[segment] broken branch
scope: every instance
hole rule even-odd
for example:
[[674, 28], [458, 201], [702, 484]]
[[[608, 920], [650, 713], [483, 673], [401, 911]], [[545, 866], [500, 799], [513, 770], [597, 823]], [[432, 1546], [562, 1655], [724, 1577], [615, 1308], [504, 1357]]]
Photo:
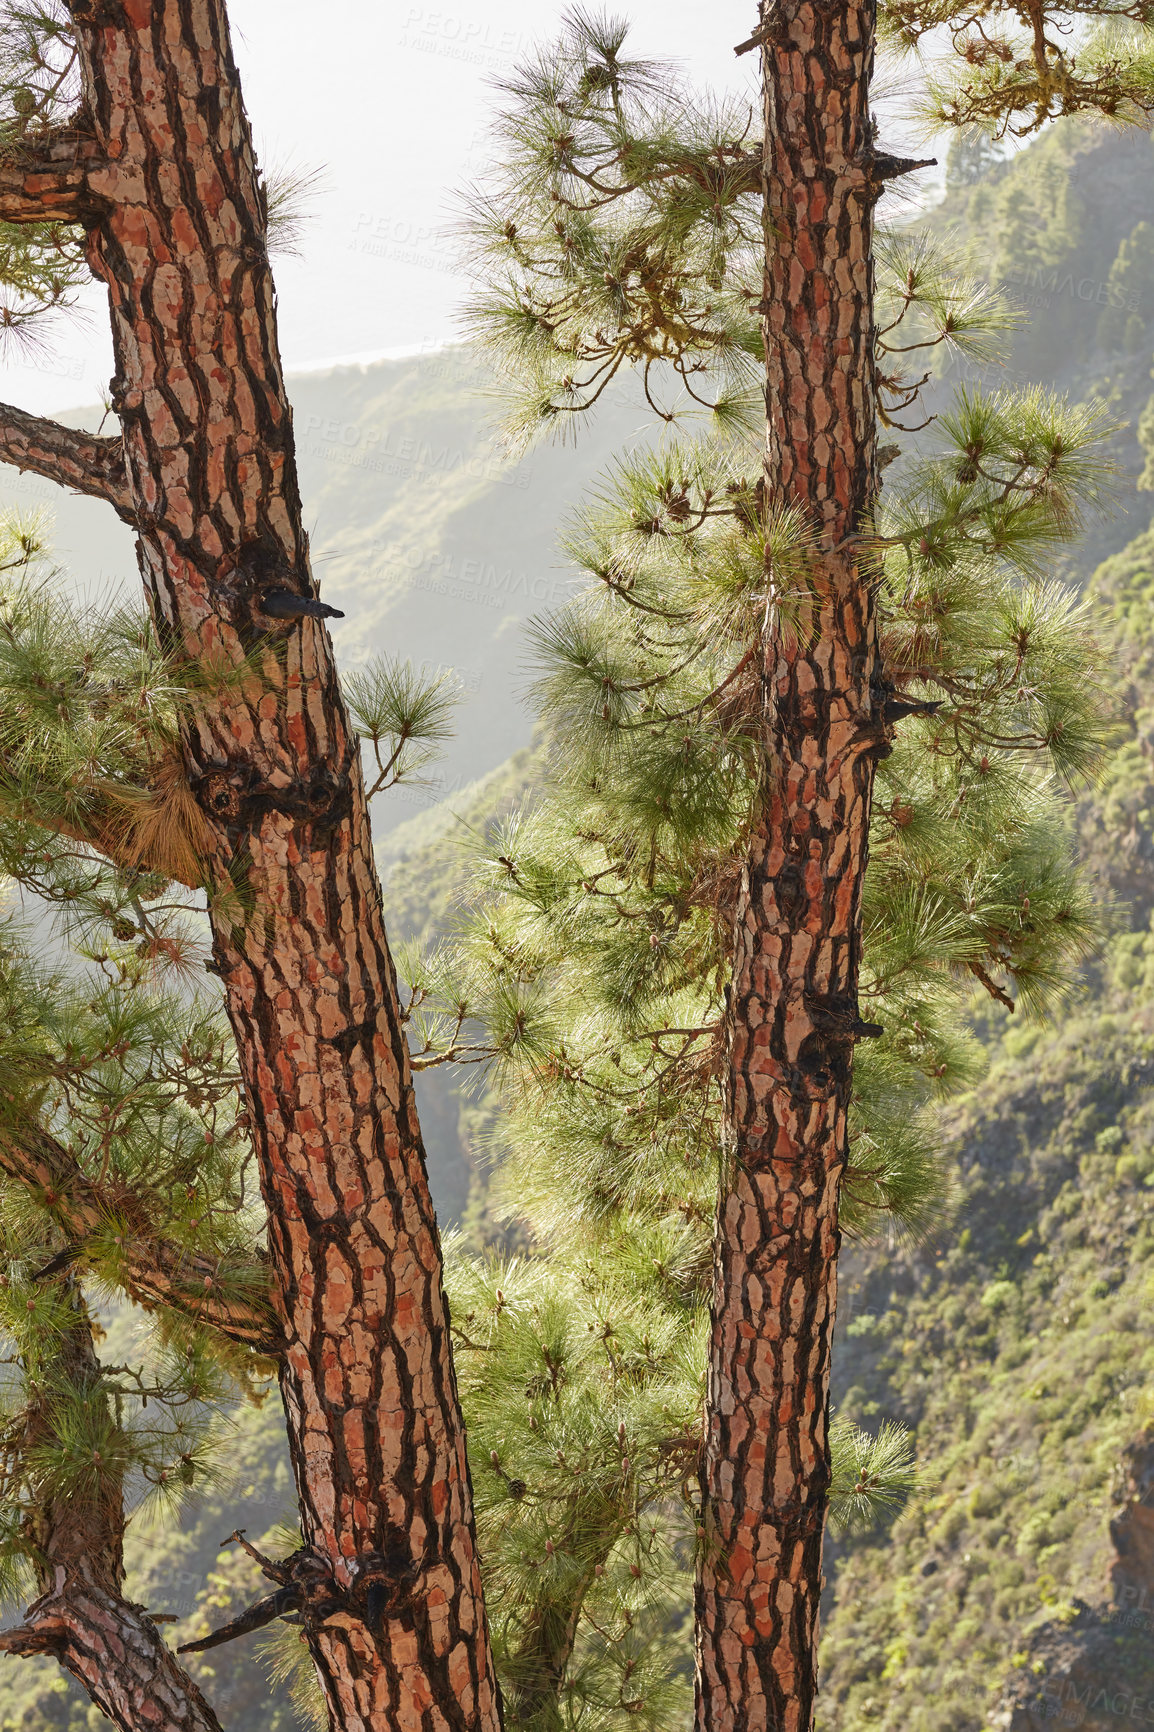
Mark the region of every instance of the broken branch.
[[999, 987], [989, 974], [979, 963], [972, 961], [968, 965], [970, 970], [983, 986], [989, 995], [1006, 1008], [1012, 1014], [1016, 1008], [1014, 1000]]
[[22, 471], [30, 471], [74, 491], [104, 499], [128, 522], [134, 522], [134, 512], [127, 480], [122, 440], [118, 437], [104, 438], [66, 427], [50, 419], [29, 414], [13, 406], [0, 403], [0, 460]]
[[48, 135], [44, 140], [20, 146], [7, 161], [0, 161], [0, 220], [15, 224], [48, 223], [76, 223], [92, 225], [105, 207], [105, 200], [95, 193], [91, 184], [91, 171], [103, 161], [103, 153], [96, 138], [65, 128]]
[[298, 1610], [300, 1605], [300, 1590], [295, 1586], [286, 1586], [254, 1603], [234, 1619], [202, 1639], [181, 1645], [177, 1650], [178, 1654], [202, 1652], [236, 1639], [243, 1635], [264, 1627], [286, 1613]]

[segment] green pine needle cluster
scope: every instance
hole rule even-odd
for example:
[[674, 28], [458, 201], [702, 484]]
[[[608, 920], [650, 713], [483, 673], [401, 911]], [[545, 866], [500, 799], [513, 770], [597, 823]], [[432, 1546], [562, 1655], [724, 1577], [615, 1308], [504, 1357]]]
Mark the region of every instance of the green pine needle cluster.
[[[5, 1348], [0, 1488], [0, 1550], [11, 1566], [5, 1585], [12, 1594], [27, 1592], [48, 1511], [115, 1506], [108, 1525], [114, 1533], [133, 1512], [158, 1505], [169, 1511], [212, 1483], [223, 1435], [217, 1409], [246, 1386], [258, 1394], [268, 1370], [251, 1355], [216, 1344], [190, 1314], [156, 1311], [132, 1364], [78, 1368], [75, 1341], [91, 1335], [90, 1315], [97, 1303], [122, 1297], [126, 1260], [164, 1238], [215, 1266], [217, 1292], [255, 1297], [268, 1286], [254, 1246], [260, 1220], [247, 1175], [247, 1139], [232, 1054], [215, 1009], [157, 990], [154, 968], [127, 967], [109, 982], [106, 964], [75, 949], [51, 970], [35, 959], [49, 933], [48, 904], [35, 936], [23, 937], [13, 914], [5, 923], [0, 950], [0, 1169], [0, 1338]], [[72, 1225], [74, 1193], [83, 1195], [91, 1228], [78, 1240]]]
[[269, 1282], [259, 1247], [263, 1224], [234, 1046], [217, 997], [199, 986], [206, 930], [203, 903], [187, 887], [199, 879], [197, 813], [179, 755], [179, 714], [197, 680], [242, 677], [233, 670], [201, 675], [160, 654], [139, 614], [84, 612], [67, 599], [46, 563], [40, 526], [11, 516], [0, 525], [0, 860], [6, 896], [0, 928], [0, 1346], [0, 1586], [12, 1598], [34, 1594], [53, 1530], [72, 1520], [115, 1560], [125, 1524], [135, 1515], [166, 1515], [212, 1485], [227, 1432], [220, 1410], [244, 1394], [263, 1399], [270, 1366], [203, 1327], [191, 1282], [179, 1309], [156, 1306], [142, 1319], [128, 1364], [100, 1363], [97, 1309], [120, 1304], [159, 1245], [178, 1273], [182, 1254], [210, 1273], [214, 1297], [263, 1305]]
[[[13, 0], [0, 15], [0, 156], [7, 163], [22, 161], [51, 133], [65, 126], [79, 99], [79, 78], [71, 20], [60, 0]], [[0, 345], [38, 346], [44, 334], [45, 316], [71, 306], [78, 288], [89, 280], [82, 229], [55, 223], [23, 224], [0, 223]]]
[[649, 403], [665, 422], [687, 407], [708, 410], [718, 425], [742, 425], [756, 410], [754, 395], [761, 364], [760, 334], [752, 305], [760, 296], [759, 147], [749, 109], [697, 101], [667, 65], [630, 59], [623, 52], [628, 31], [622, 19], [575, 10], [568, 13], [563, 35], [504, 81], [500, 163], [491, 180], [470, 193], [465, 227], [474, 263], [487, 284], [472, 309], [472, 329], [517, 381], [509, 431], [524, 440], [545, 426], [563, 430], [573, 415], [593, 405], [624, 366], [639, 366]]
[[1087, 111], [1127, 123], [1146, 124], [1154, 107], [1154, 9], [1149, 0], [1080, 0], [1015, 9], [966, 0], [886, 0], [878, 15], [880, 36], [889, 49], [923, 55], [927, 79], [926, 117], [933, 125], [977, 129], [993, 137], [1033, 135], [1055, 118]]
[[668, 1667], [668, 1633], [683, 1618], [695, 1540], [681, 1494], [695, 1467], [701, 1397], [702, 1317], [682, 1302], [655, 1306], [648, 1271], [619, 1258], [608, 1268], [582, 1258], [479, 1260], [450, 1245], [446, 1262], [457, 1372], [468, 1421], [478, 1526], [495, 1650], [509, 1723], [530, 1732], [560, 1727], [668, 1726], [686, 1711], [692, 1678]]
[[403, 781], [420, 782], [421, 772], [438, 756], [440, 746], [452, 736], [451, 718], [458, 694], [449, 675], [418, 672], [409, 662], [379, 657], [362, 668], [346, 674], [341, 684], [357, 733], [371, 753], [375, 773], [368, 782], [367, 793], [370, 799]]

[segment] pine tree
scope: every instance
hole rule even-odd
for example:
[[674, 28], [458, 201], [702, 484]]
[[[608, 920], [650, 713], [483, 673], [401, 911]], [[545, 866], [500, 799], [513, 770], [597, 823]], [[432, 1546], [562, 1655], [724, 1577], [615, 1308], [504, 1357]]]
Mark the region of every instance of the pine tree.
[[[877, 421], [900, 432], [924, 382], [907, 358], [945, 344], [979, 354], [1001, 318], [977, 285], [952, 284], [919, 247], [875, 235], [873, 209], [888, 181], [919, 165], [884, 152], [869, 112], [877, 25], [871, 5], [767, 7], [746, 49], [761, 48], [765, 128], [691, 97], [658, 68], [626, 59], [624, 26], [574, 13], [565, 39], [509, 81], [498, 180], [477, 199], [476, 247], [490, 286], [476, 316], [520, 386], [515, 433], [570, 427], [625, 366], [640, 367], [650, 403], [667, 424], [691, 398], [733, 439], [749, 392], [764, 379], [766, 452], [679, 449], [624, 466], [578, 554], [603, 591], [541, 634], [554, 677], [545, 690], [589, 808], [569, 870], [506, 846], [500, 871], [598, 975], [605, 1009], [628, 1021], [671, 1076], [716, 1067], [723, 1166], [716, 1235], [697, 1594], [698, 1726], [809, 1729], [813, 1718], [822, 1533], [830, 1475], [828, 1386], [842, 1192], [887, 1175], [865, 1107], [894, 1099], [893, 1060], [943, 1083], [955, 1068], [950, 1018], [934, 1017], [932, 986], [975, 978], [1004, 1003], [1046, 1001], [1086, 942], [1086, 910], [1054, 838], [1047, 777], [1084, 771], [1100, 736], [1083, 619], [1037, 574], [1103, 490], [1094, 419], [1041, 396], [968, 395], [939, 423], [937, 455], [882, 506]], [[1080, 108], [1130, 115], [1154, 95], [1145, 6], [1110, 15], [1074, 57], [1053, 37], [1058, 22], [1098, 8], [1039, 8], [1030, 32], [1011, 14], [892, 6], [884, 22], [894, 43], [915, 49], [932, 26], [945, 25], [958, 52], [956, 82], [930, 81], [939, 120], [1022, 134]], [[616, 1044], [561, 1051], [545, 1007], [536, 1026], [521, 995], [522, 960], [494, 925], [496, 991], [483, 1011], [496, 1049], [533, 1042], [540, 1068], [578, 1079], [594, 1061], [601, 1121], [579, 1125], [595, 1195], [635, 1194], [645, 1181], [604, 1092]], [[682, 1084], [647, 1088], [631, 1076], [656, 1155]], [[567, 918], [583, 898], [609, 936], [582, 954]], [[648, 1025], [655, 976], [663, 991], [697, 988], [697, 1001]], [[874, 298], [879, 250], [893, 263], [884, 304]], [[715, 1016], [699, 996], [712, 977]]]
[[[7, 1347], [0, 1508], [0, 1585], [6, 1599], [36, 1595], [20, 1622], [0, 1638], [7, 1653], [54, 1655], [117, 1724], [211, 1732], [217, 1718], [166, 1645], [156, 1619], [124, 1595], [123, 1533], [143, 1505], [173, 1506], [211, 1479], [216, 1408], [224, 1395], [261, 1387], [275, 1364], [252, 1349], [278, 1343], [267, 1272], [254, 1246], [259, 1215], [246, 1191], [247, 1143], [232, 1042], [215, 1009], [190, 998], [188, 972], [196, 945], [188, 899], [173, 899], [164, 876], [128, 866], [137, 811], [116, 805], [133, 791], [123, 772], [134, 755], [152, 759], [173, 740], [172, 673], [155, 653], [147, 620], [119, 613], [82, 625], [37, 573], [32, 533], [7, 525], [0, 618], [0, 684], [3, 688], [0, 868], [24, 908], [8, 910], [0, 941], [0, 1329]], [[151, 1337], [127, 1366], [101, 1364], [90, 1309], [94, 1296], [130, 1294], [152, 1315]], [[117, 839], [112, 867], [76, 841], [94, 759], [104, 775], [93, 802]], [[29, 815], [45, 797], [53, 808], [47, 829]], [[142, 752], [141, 715], [153, 725]]]
[[[23, 1281], [4, 1276], [5, 1333], [18, 1349], [23, 1378], [18, 1398], [6, 1391], [3, 1536], [5, 1587], [11, 1598], [26, 1592], [29, 1575], [38, 1593], [19, 1624], [0, 1633], [0, 1651], [15, 1655], [56, 1657], [114, 1723], [130, 1732], [148, 1724], [172, 1732], [220, 1732], [217, 1717], [164, 1641], [159, 1620], [124, 1594], [123, 1538], [130, 1516], [125, 1506], [126, 1482], [145, 1471], [191, 1485], [205, 1469], [203, 1441], [172, 1404], [205, 1399], [209, 1389], [195, 1382], [190, 1357], [173, 1360], [174, 1381], [152, 1387], [130, 1367], [127, 1387], [101, 1365], [94, 1349], [93, 1326], [73, 1276], [59, 1270], [67, 1252], [57, 1252], [55, 1276], [30, 1269], [26, 1260], [36, 1235], [23, 1233], [17, 1251], [26, 1271]], [[153, 1416], [143, 1427], [139, 1407], [153, 1397]], [[139, 1408], [135, 1424], [123, 1414], [126, 1398]], [[157, 1423], [157, 1409], [171, 1408], [169, 1423]], [[9, 1234], [9, 1268], [14, 1248]]]
[[[453, 1378], [438, 1242], [371, 848], [358, 738], [343, 700], [311, 575], [297, 487], [291, 420], [279, 362], [267, 241], [269, 209], [243, 110], [223, 0], [9, 0], [0, 19], [0, 91], [3, 119], [0, 212], [11, 262], [10, 324], [62, 303], [82, 265], [107, 289], [116, 366], [109, 399], [120, 432], [93, 438], [5, 407], [0, 413], [0, 458], [106, 501], [132, 527], [161, 648], [201, 670], [178, 714], [173, 744], [123, 825], [141, 863], [168, 872], [174, 860], [149, 857], [140, 832], [151, 825], [190, 863], [181, 875], [206, 889], [218, 971], [234, 1031], [269, 1225], [268, 1264], [281, 1333], [280, 1377], [302, 1510], [303, 1547], [287, 1566], [335, 1726], [374, 1729], [436, 1711], [453, 1728], [494, 1728], [498, 1713], [475, 1547], [464, 1436]], [[95, 811], [84, 841], [111, 846]]]
[[1150, 283], [1154, 265], [1154, 226], [1142, 220], [1124, 240], [1107, 276], [1107, 304], [1098, 321], [1098, 342], [1111, 351], [1136, 352], [1146, 347], [1146, 333], [1154, 319], [1154, 305], [1150, 304]]
[[[25, 1390], [12, 1419], [26, 1446], [10, 1455], [6, 1491], [11, 1548], [43, 1578], [53, 1542], [79, 1592], [34, 1604], [7, 1644], [13, 1652], [56, 1652], [120, 1723], [200, 1724], [210, 1712], [176, 1668], [148, 1614], [116, 1594], [126, 1488], [169, 1497], [200, 1486], [212, 1465], [197, 1439], [155, 1419], [166, 1403], [206, 1410], [225, 1381], [245, 1385], [274, 1364], [278, 1345], [255, 1212], [243, 1193], [249, 1142], [233, 1042], [207, 1005], [187, 1006], [188, 978], [197, 961], [196, 915], [176, 885], [132, 862], [149, 779], [175, 739], [183, 670], [160, 656], [141, 617], [78, 613], [37, 567], [33, 537], [11, 525], [0, 631], [0, 864], [29, 906], [50, 909], [84, 974], [38, 969], [14, 929], [4, 957], [1, 1146], [7, 1176], [6, 1313], [21, 1351]], [[697, 1454], [708, 1237], [685, 1232], [662, 1244], [639, 1209], [637, 1224], [567, 1257], [491, 1265], [454, 1250], [448, 1267], [463, 1394], [478, 1467], [485, 1581], [501, 1611], [495, 1654], [511, 1724], [544, 1729], [565, 1721], [667, 1725], [683, 1706], [687, 1642], [674, 1636], [692, 1565], [691, 1510], [678, 1502]], [[350, 680], [352, 701], [385, 780], [419, 765], [401, 749], [442, 727], [444, 696], [387, 667]], [[80, 1309], [82, 1285], [130, 1294], [156, 1318], [161, 1367], [100, 1367], [84, 1319], [57, 1330]], [[257, 1557], [275, 1585], [265, 1600], [191, 1646], [208, 1649], [296, 1611], [284, 1561]], [[876, 1500], [905, 1458], [846, 1437], [846, 1504]], [[104, 1630], [115, 1614], [123, 1647], [93, 1660], [92, 1619]], [[294, 1683], [308, 1658], [289, 1628], [279, 1670]], [[418, 1052], [443, 1045], [414, 1004]], [[104, 866], [78, 838], [98, 830], [115, 864]], [[134, 1660], [155, 1647], [146, 1708]], [[185, 985], [177, 1000], [158, 991], [172, 969]], [[28, 1441], [27, 1413], [50, 1418]]]
[[997, 166], [1007, 159], [997, 143], [979, 126], [958, 133], [949, 140], [946, 161], [946, 184], [950, 190], [977, 185]]

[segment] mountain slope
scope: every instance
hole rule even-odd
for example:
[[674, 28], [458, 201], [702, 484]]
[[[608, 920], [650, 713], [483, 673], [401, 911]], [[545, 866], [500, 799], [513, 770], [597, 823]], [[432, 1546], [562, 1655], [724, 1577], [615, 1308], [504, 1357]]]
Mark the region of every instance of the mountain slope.
[[[1119, 1012], [1080, 1017], [1051, 1037], [1018, 1036], [1018, 1057], [1003, 1057], [980, 1090], [950, 1111], [950, 1144], [957, 1162], [957, 1201], [932, 1250], [914, 1255], [877, 1249], [849, 1253], [844, 1265], [835, 1404], [840, 1413], [873, 1427], [883, 1417], [910, 1424], [932, 1483], [887, 1535], [847, 1548], [837, 1560], [823, 1646], [824, 1712], [819, 1723], [838, 1732], [972, 1732], [1010, 1722], [997, 1714], [1015, 1695], [1061, 1695], [1072, 1661], [1052, 1654], [1052, 1636], [1082, 1617], [1088, 1626], [1111, 1616], [1113, 1479], [1126, 1447], [1154, 1416], [1154, 1340], [1148, 1323], [1154, 1282], [1154, 1138], [1154, 1006], [1128, 1004]], [[1108, 1683], [1143, 1698], [1154, 1684], [1151, 1646], [1114, 1621]]]

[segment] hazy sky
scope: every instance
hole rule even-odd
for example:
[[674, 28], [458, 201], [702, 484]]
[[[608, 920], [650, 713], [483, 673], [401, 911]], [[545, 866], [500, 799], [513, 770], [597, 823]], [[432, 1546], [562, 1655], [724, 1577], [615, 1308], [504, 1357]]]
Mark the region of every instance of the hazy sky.
[[[264, 164], [323, 168], [324, 187], [313, 200], [301, 257], [276, 260], [282, 352], [289, 369], [451, 340], [465, 285], [456, 273], [450, 224], [452, 192], [478, 171], [485, 158], [485, 130], [497, 99], [491, 83], [534, 41], [551, 33], [563, 7], [526, 0], [457, 0], [457, 10], [406, 0], [231, 0], [230, 12], [246, 100]], [[757, 24], [753, 0], [637, 0], [629, 7], [637, 52], [674, 57], [702, 83], [752, 91], [756, 55], [736, 60], [731, 49]], [[96, 402], [112, 371], [103, 300], [94, 294], [87, 324], [62, 323], [43, 354], [1, 368], [0, 396], [40, 413]]]

